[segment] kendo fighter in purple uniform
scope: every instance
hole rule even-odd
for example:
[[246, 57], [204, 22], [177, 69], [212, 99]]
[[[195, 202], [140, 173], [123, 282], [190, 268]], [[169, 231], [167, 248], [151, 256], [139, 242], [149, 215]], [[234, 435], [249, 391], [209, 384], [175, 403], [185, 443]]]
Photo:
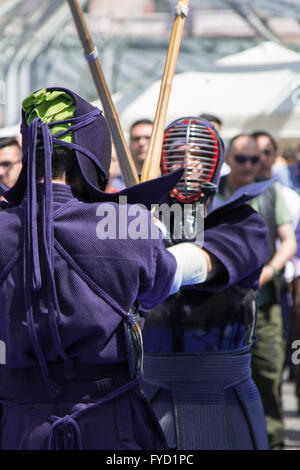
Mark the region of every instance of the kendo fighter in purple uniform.
[[[167, 444], [157, 420], [141, 388], [142, 353], [140, 322], [136, 308], [137, 302], [146, 310], [152, 309], [181, 285], [201, 282], [201, 264], [190, 274], [185, 261], [181, 264], [167, 249], [149, 211], [140, 209], [150, 233], [158, 233], [157, 237], [130, 237], [125, 233], [136, 216], [131, 210], [136, 202], [149, 207], [163, 198], [179, 180], [182, 170], [155, 180], [137, 185], [114, 194], [103, 192], [109, 177], [111, 142], [108, 126], [101, 112], [73, 92], [62, 88], [47, 88], [32, 94], [23, 101], [21, 132], [23, 137], [23, 166], [16, 184], [3, 194], [7, 202], [1, 202], [0, 213], [0, 341], [5, 347], [5, 357], [0, 366], [0, 401], [2, 412], [0, 435], [0, 449], [165, 449]], [[108, 230], [111, 223], [113, 236], [99, 236], [99, 223]], [[128, 203], [119, 205], [119, 196], [126, 196]], [[209, 255], [198, 247], [199, 254], [209, 260]]]
[[256, 291], [260, 273], [270, 252], [267, 227], [262, 218], [246, 202], [264, 190], [266, 186], [260, 183], [242, 188], [223, 206], [209, 213], [204, 219], [204, 232], [197, 216], [201, 204], [206, 204], [218, 188], [220, 170], [223, 163], [223, 144], [215, 128], [207, 120], [190, 117], [175, 120], [166, 130], [163, 141], [161, 167], [162, 173], [166, 174], [178, 167], [184, 167], [184, 174], [169, 195], [168, 203], [171, 208], [176, 203], [186, 208], [181, 221], [174, 215], [173, 222], [166, 229], [166, 244], [177, 259], [190, 259], [190, 266], [201, 262], [197, 246], [202, 246], [204, 252], [209, 254], [212, 268], [207, 275], [204, 268], [200, 284], [181, 288], [159, 305], [147, 316], [143, 331], [145, 356], [144, 365], [145, 390], [164, 432], [170, 449], [267, 449], [268, 445], [262, 403], [257, 389], [251, 377], [250, 361], [251, 357], [250, 350], [254, 335], [256, 312]]

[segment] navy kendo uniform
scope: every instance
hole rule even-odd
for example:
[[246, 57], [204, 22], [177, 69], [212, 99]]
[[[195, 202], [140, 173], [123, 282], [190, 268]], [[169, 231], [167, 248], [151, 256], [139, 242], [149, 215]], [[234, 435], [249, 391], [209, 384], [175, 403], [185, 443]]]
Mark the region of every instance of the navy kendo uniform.
[[[267, 449], [268, 445], [262, 403], [257, 389], [251, 377], [250, 350], [254, 335], [256, 312], [256, 291], [261, 270], [270, 252], [267, 226], [261, 217], [245, 202], [265, 189], [264, 183], [243, 188], [220, 208], [213, 211], [204, 219], [204, 239], [203, 248], [216, 259], [219, 267], [203, 284], [184, 287], [155, 308], [147, 318], [143, 332], [145, 353], [145, 389], [150, 402], [163, 429], [170, 448], [189, 450], [196, 449]], [[181, 158], [186, 171], [169, 198], [170, 206], [175, 201], [181, 204], [203, 202], [216, 190], [223, 158], [223, 145], [215, 129], [207, 121], [194, 118], [182, 118], [169, 125], [165, 133], [162, 156], [162, 172], [166, 173], [177, 165]], [[172, 226], [167, 243], [175, 244], [179, 241], [172, 237]], [[191, 213], [196, 212], [192, 205]], [[193, 243], [199, 244], [196, 237]]]
[[0, 196], [5, 192], [9, 189], [8, 188], [4, 183], [0, 182]]
[[[119, 227], [120, 207], [117, 203], [119, 194], [105, 194], [99, 186], [99, 174], [108, 179], [110, 159], [110, 136], [106, 122], [101, 112], [72, 92], [64, 89], [51, 88], [38, 93], [32, 100], [60, 101], [61, 92], [75, 103], [74, 117], [61, 121], [69, 125], [68, 129], [49, 134], [57, 120], [46, 123], [38, 116], [28, 124], [23, 110], [21, 131], [23, 135], [23, 167], [16, 185], [4, 194], [8, 204], [1, 203], [0, 218], [0, 339], [6, 346], [6, 363], [0, 367], [0, 394], [3, 414], [1, 422], [0, 447], [6, 449], [161, 449], [167, 447], [161, 429], [141, 389], [140, 381], [142, 346], [141, 348], [139, 318], [133, 307], [137, 301], [146, 309], [151, 309], [166, 297], [171, 288], [176, 269], [176, 259], [165, 249], [161, 237], [134, 240], [128, 237], [120, 237], [117, 227], [116, 239], [98, 239], [96, 226], [102, 218], [97, 216], [97, 209], [105, 202], [107, 222]], [[52, 184], [51, 154], [53, 144], [75, 150], [86, 190], [84, 197], [67, 184]], [[155, 203], [175, 185], [181, 173], [121, 191], [130, 203], [139, 202], [146, 204]], [[35, 169], [37, 138], [44, 148], [45, 162], [44, 183], [36, 184]], [[151, 213], [144, 210], [144, 224], [154, 231]], [[71, 143], [60, 140], [68, 131], [75, 137]], [[124, 206], [129, 225], [131, 220], [129, 206]]]

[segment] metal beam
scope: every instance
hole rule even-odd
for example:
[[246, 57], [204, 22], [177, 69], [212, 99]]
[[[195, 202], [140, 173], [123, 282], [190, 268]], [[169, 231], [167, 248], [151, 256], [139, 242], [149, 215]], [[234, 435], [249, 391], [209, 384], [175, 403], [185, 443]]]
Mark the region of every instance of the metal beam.
[[271, 30], [269, 26], [265, 24], [263, 18], [257, 10], [250, 6], [250, 3], [242, 3], [236, 0], [223, 0], [224, 3], [236, 12], [239, 16], [243, 18], [252, 29], [261, 37], [266, 40], [274, 42], [284, 47], [288, 48], [288, 47], [275, 32]]
[[44, 18], [44, 22], [34, 31], [32, 37], [25, 43], [21, 46], [9, 65], [5, 79], [6, 85], [6, 105], [4, 109], [4, 113], [5, 125], [12, 125], [18, 122], [20, 102], [27, 94], [31, 92], [30, 79], [30, 65], [37, 56], [53, 38], [55, 31], [70, 19], [69, 9], [67, 4], [61, 3], [56, 9], [47, 15], [44, 9], [41, 13]]
[[6, 1], [1, 3], [0, 8], [0, 16], [5, 15], [16, 7], [20, 4], [21, 4], [23, 0], [6, 0]]

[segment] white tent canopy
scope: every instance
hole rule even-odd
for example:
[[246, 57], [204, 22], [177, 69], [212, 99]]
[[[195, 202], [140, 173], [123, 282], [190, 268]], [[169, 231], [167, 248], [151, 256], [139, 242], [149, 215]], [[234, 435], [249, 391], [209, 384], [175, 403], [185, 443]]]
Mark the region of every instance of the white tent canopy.
[[262, 41], [259, 45], [238, 53], [230, 55], [218, 60], [217, 63], [220, 65], [246, 65], [244, 66], [259, 65], [284, 64], [296, 61], [299, 61], [300, 54], [296, 52], [281, 46], [276, 43], [268, 41]]
[[[242, 131], [252, 131], [256, 129], [265, 129], [272, 133], [278, 138], [287, 139], [300, 137], [300, 54], [292, 51], [273, 43], [263, 42], [258, 46], [240, 53], [230, 56], [218, 61], [214, 67], [206, 71], [187, 72], [175, 75], [168, 110], [167, 123], [183, 115], [198, 115], [203, 112], [215, 114], [223, 120], [222, 135], [227, 139]], [[120, 118], [126, 131], [132, 122], [142, 117], [154, 118], [160, 87], [160, 80], [154, 83], [122, 112]]]
[[[263, 42], [257, 46], [237, 54], [231, 55], [217, 61], [215, 66], [205, 71], [194, 71], [176, 74], [174, 78], [167, 116], [167, 124], [173, 120], [184, 115], [198, 115], [204, 112], [218, 115], [223, 120], [222, 135], [226, 139], [242, 131], [251, 131], [259, 129], [266, 129], [280, 139], [300, 139], [300, 54], [270, 42]], [[150, 119], [154, 118], [161, 84], [160, 80], [155, 82], [148, 88], [135, 100], [130, 103], [120, 115], [121, 123], [125, 133], [135, 120], [145, 117]], [[0, 136], [19, 134], [19, 126], [13, 126], [9, 128], [0, 129]], [[120, 97], [116, 94], [113, 98], [117, 108]], [[102, 107], [97, 101], [92, 103]]]
[[17, 125], [0, 128], [0, 138], [5, 137], [20, 136], [20, 124]]

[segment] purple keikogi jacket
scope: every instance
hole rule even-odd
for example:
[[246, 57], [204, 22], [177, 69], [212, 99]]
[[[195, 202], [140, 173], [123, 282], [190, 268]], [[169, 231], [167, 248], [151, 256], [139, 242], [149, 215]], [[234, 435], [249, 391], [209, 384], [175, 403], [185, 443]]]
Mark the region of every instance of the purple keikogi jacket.
[[[0, 396], [3, 400], [3, 416], [1, 424], [1, 448], [6, 449], [88, 448], [93, 449], [163, 449], [165, 442], [152, 411], [140, 392], [137, 384], [126, 391], [129, 376], [123, 317], [137, 300], [148, 310], [166, 298], [171, 288], [176, 269], [176, 261], [164, 246], [162, 239], [134, 239], [122, 237], [118, 232], [118, 221], [120, 214], [120, 206], [112, 202], [105, 203], [112, 211], [109, 216], [112, 223], [116, 222], [116, 239], [98, 239], [96, 229], [101, 217], [97, 216], [97, 208], [103, 204], [82, 202], [68, 185], [53, 184], [54, 216], [54, 276], [60, 312], [58, 323], [60, 347], [55, 343], [57, 336], [47, 309], [48, 286], [44, 279], [40, 290], [31, 294], [34, 330], [38, 341], [33, 339], [34, 334], [30, 329], [24, 293], [28, 280], [24, 274], [24, 204], [0, 211], [0, 339], [6, 350], [5, 364], [1, 365]], [[49, 397], [33, 345], [39, 347], [48, 367], [49, 383], [58, 391], [57, 396]], [[43, 202], [43, 185], [38, 185], [39, 213]], [[42, 273], [45, 268], [42, 249], [39, 245], [39, 256]], [[152, 216], [147, 211], [146, 224], [153, 226]], [[114, 396], [115, 388], [125, 387], [124, 393]], [[71, 363], [66, 365], [60, 356], [65, 354]], [[94, 408], [88, 409], [91, 403], [99, 402], [104, 401]], [[126, 206], [128, 223], [134, 218], [127, 213], [130, 206]], [[106, 400], [111, 394], [114, 399]]]
[[9, 189], [8, 188], [4, 183], [0, 182], [0, 196], [5, 192]]

